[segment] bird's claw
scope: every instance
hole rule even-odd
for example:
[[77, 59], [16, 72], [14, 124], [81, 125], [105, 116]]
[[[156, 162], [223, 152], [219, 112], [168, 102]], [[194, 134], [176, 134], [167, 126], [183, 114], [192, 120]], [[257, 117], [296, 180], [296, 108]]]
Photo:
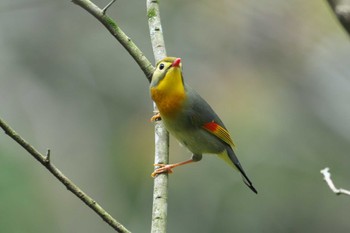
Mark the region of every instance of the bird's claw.
[[151, 117], [150, 121], [152, 122], [156, 121], [160, 121], [161, 120], [161, 116], [159, 112], [158, 113]]
[[173, 173], [173, 169], [172, 171], [173, 166], [170, 164], [154, 164], [154, 166], [160, 167], [158, 168], [150, 175], [154, 178], [159, 174], [164, 173], [169, 173], [167, 174]]

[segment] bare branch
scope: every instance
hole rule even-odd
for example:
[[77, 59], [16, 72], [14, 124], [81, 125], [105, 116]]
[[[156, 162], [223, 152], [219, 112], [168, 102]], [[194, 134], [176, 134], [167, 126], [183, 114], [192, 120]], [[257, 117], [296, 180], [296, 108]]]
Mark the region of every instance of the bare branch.
[[[105, 12], [88, 0], [71, 0], [76, 4], [80, 6], [89, 12], [98, 19], [125, 48], [135, 60], [144, 72], [150, 82], [154, 68], [144, 56], [142, 52], [137, 47], [130, 39], [117, 25], [111, 18], [104, 14]], [[167, 174], [160, 174], [155, 178], [154, 183], [153, 205], [152, 228], [151, 232], [159, 232], [166, 233], [167, 202], [168, 176]], [[159, 13], [159, 5], [157, 0], [147, 0], [147, 13], [149, 24], [150, 33], [153, 51], [156, 62], [160, 60], [166, 56], [166, 54]], [[161, 121], [157, 121], [155, 124], [155, 163], [168, 163], [169, 159], [169, 135]], [[154, 103], [154, 111], [157, 112], [156, 106]]]
[[338, 19], [348, 33], [349, 36], [350, 34], [350, 0], [327, 0], [327, 1], [336, 15]]
[[89, 0], [72, 0], [72, 2], [80, 6], [91, 14], [105, 26], [108, 30], [120, 43], [129, 53], [137, 63], [144, 73], [149, 81], [150, 81], [154, 68], [147, 58], [146, 58], [142, 52], [131, 39], [123, 32], [121, 28], [117, 26], [116, 22], [104, 13], [102, 9], [101, 9]]
[[157, 0], [147, 0], [147, 12], [149, 27], [150, 34], [153, 51], [156, 63], [162, 59], [167, 56], [166, 55], [165, 42], [164, 41], [162, 28], [160, 16], [159, 4]]
[[324, 180], [325, 180], [329, 187], [334, 193], [338, 195], [343, 194], [350, 195], [350, 191], [340, 188], [341, 189], [336, 188], [331, 178], [331, 173], [330, 175], [329, 168], [327, 167], [325, 168], [320, 171], [323, 175], [324, 176]]
[[[168, 187], [168, 174], [160, 174], [154, 178], [154, 184], [153, 201], [152, 220], [151, 233], [165, 233], [167, 226], [167, 209]], [[161, 23], [159, 5], [159, 1], [155, 0], [147, 0], [147, 14], [148, 18], [149, 28], [153, 51], [156, 62], [166, 57], [166, 52]], [[169, 135], [162, 122], [163, 121], [156, 121], [155, 126], [155, 164], [169, 164]], [[154, 112], [156, 113], [159, 111], [154, 103]]]
[[[98, 204], [81, 190], [51, 163], [50, 152], [49, 149], [46, 156], [40, 153], [23, 139], [4, 122], [0, 118], [0, 127], [4, 129], [5, 133], [7, 134], [25, 149], [44, 166], [61, 182], [73, 193], [98, 214], [112, 227], [119, 232], [129, 232], [127, 229], [114, 219]], [[111, 18], [106, 15], [106, 11], [110, 5], [115, 1], [113, 0], [103, 9], [101, 9], [89, 0], [72, 0], [72, 2], [80, 6], [91, 14], [104, 25], [107, 29], [129, 53], [137, 63], [142, 70], [150, 82], [154, 68], [147, 58], [143, 54], [142, 52]], [[154, 187], [152, 226], [152, 233], [166, 233], [167, 204], [168, 174], [160, 174], [155, 178]], [[166, 56], [163, 36], [160, 21], [158, 0], [147, 0], [147, 14], [149, 21], [150, 32], [155, 59], [157, 61]], [[155, 156], [155, 163], [168, 163], [169, 141], [169, 136], [162, 122], [159, 121], [155, 123], [155, 139], [156, 143]], [[157, 110], [154, 104], [155, 112]]]
[[123, 233], [130, 233], [124, 226], [117, 221], [105, 210], [95, 201], [85, 193], [76, 185], [69, 179], [58, 169], [53, 164], [50, 159], [50, 151], [49, 149], [46, 156], [37, 151], [37, 150], [26, 141], [18, 134], [7, 124], [0, 118], [0, 126], [8, 136], [18, 143], [21, 146], [39, 162], [51, 173], [70, 191], [81, 200], [88, 206], [96, 213], [107, 223], [112, 227], [118, 232]]

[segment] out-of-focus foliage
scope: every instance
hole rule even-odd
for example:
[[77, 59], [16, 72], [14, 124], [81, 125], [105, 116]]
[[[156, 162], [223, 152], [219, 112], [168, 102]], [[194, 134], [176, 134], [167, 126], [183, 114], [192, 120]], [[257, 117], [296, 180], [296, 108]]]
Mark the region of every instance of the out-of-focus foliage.
[[[232, 232], [346, 232], [350, 230], [349, 213], [350, 198], [333, 195], [323, 181], [319, 171], [326, 166], [330, 167], [335, 183], [350, 188], [350, 46], [349, 39], [325, 1], [282, 1], [278, 0], [210, 1], [163, 0], [160, 4], [168, 55], [183, 57], [185, 79], [206, 98], [229, 128], [238, 147], [237, 153], [245, 169], [259, 192], [256, 196], [242, 183], [239, 175], [219, 159], [209, 155], [199, 163], [178, 168], [170, 178], [169, 211], [169, 233], [199, 232], [203, 233]], [[153, 168], [153, 126], [148, 120], [152, 114], [152, 104], [149, 97], [147, 80], [134, 61], [105, 29], [89, 14], [69, 1], [2, 0], [0, 6], [0, 116], [33, 145], [44, 153], [48, 147], [52, 152], [52, 161], [66, 174], [133, 232], [146, 232], [150, 230], [152, 190], [153, 186], [150, 174]], [[0, 232], [114, 232], [57, 181], [40, 165], [8, 137], [2, 134], [0, 140]], [[118, 1], [108, 12], [152, 61], [153, 59], [147, 25], [145, 1]], [[189, 153], [172, 140], [171, 145], [171, 161], [176, 162], [189, 157]], [[101, 8], [107, 1], [95, 1]]]

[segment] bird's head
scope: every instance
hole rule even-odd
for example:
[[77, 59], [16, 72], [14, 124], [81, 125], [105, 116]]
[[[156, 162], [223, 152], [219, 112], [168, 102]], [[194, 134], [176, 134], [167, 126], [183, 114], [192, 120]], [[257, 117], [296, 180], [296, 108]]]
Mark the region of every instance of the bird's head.
[[183, 85], [182, 71], [182, 67], [181, 58], [171, 57], [166, 57], [157, 63], [156, 68], [152, 76], [151, 84], [151, 88], [170, 88], [179, 85]]

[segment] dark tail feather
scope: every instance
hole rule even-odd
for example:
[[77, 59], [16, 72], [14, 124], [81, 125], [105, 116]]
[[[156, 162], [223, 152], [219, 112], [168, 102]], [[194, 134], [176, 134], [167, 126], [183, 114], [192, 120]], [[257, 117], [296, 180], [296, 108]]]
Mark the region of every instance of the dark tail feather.
[[230, 146], [227, 146], [227, 153], [230, 159], [238, 170], [239, 170], [242, 176], [243, 180], [243, 181], [253, 192], [257, 194], [257, 191], [250, 180], [249, 179], [245, 173], [240, 163], [233, 150]]

